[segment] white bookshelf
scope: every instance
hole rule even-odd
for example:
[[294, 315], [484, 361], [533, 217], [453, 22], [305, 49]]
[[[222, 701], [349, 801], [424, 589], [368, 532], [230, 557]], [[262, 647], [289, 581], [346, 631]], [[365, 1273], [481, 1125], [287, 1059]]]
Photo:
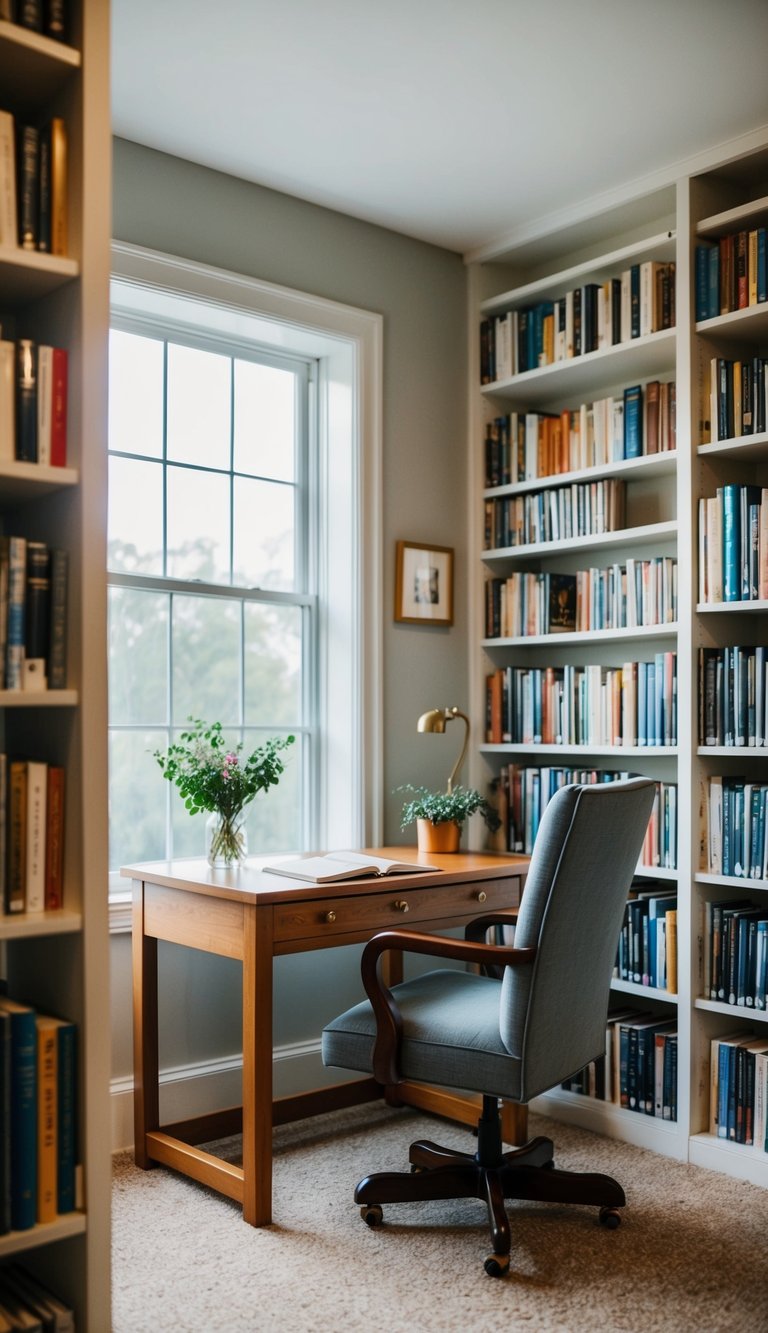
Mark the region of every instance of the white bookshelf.
[[[616, 980], [614, 995], [676, 1021], [678, 1033], [678, 1119], [669, 1123], [571, 1092], [555, 1091], [537, 1101], [549, 1114], [661, 1152], [768, 1186], [768, 1152], [718, 1139], [709, 1132], [709, 1054], [711, 1040], [740, 1025], [762, 1036], [768, 1027], [766, 1014], [702, 999], [700, 940], [703, 905], [708, 899], [746, 896], [762, 906], [768, 882], [715, 875], [699, 869], [699, 784], [709, 773], [741, 774], [768, 782], [768, 749], [749, 747], [708, 747], [698, 744], [698, 647], [768, 642], [764, 602], [700, 604], [698, 600], [698, 500], [729, 480], [768, 486], [768, 431], [716, 441], [699, 437], [701, 394], [709, 390], [709, 360], [768, 353], [768, 302], [696, 322], [693, 254], [697, 241], [768, 224], [768, 140], [756, 133], [727, 161], [710, 154], [705, 169], [645, 198], [630, 195], [591, 217], [582, 206], [539, 233], [531, 226], [469, 258], [469, 418], [470, 548], [473, 554], [470, 678], [475, 738], [486, 735], [485, 676], [504, 665], [621, 664], [631, 642], [633, 657], [647, 660], [654, 652], [677, 651], [678, 726], [676, 747], [512, 745], [478, 742], [472, 761], [471, 781], [482, 787], [507, 764], [625, 769], [678, 785], [676, 869], [644, 867], [637, 874], [678, 888], [678, 995]], [[563, 295], [578, 284], [603, 281], [645, 258], [676, 263], [676, 327], [490, 383], [480, 384], [479, 321]], [[653, 378], [677, 381], [676, 451], [498, 487], [484, 484], [485, 423], [506, 411], [557, 413]], [[502, 638], [489, 637], [486, 629], [484, 582], [516, 570], [566, 572], [670, 553], [678, 556], [678, 615], [676, 623], [637, 628]], [[607, 476], [626, 481], [628, 526], [620, 531], [568, 541], [484, 550], [486, 502]]]
[[13, 1254], [51, 1286], [74, 1310], [79, 1332], [101, 1333], [110, 1327], [110, 1195], [109, 1026], [104, 1017], [108, 994], [106, 743], [106, 608], [104, 531], [106, 524], [106, 406], [110, 221], [109, 0], [71, 0], [69, 44], [64, 45], [7, 22], [0, 22], [0, 105], [20, 120], [42, 124], [51, 114], [63, 117], [67, 128], [69, 255], [60, 257], [6, 247], [0, 248], [0, 317], [5, 338], [27, 337], [69, 350], [67, 467], [54, 468], [10, 461], [0, 465], [0, 527], [3, 532], [46, 541], [68, 550], [67, 688], [34, 694], [0, 689], [1, 749], [10, 755], [42, 759], [65, 768], [65, 838], [64, 905], [62, 911], [0, 915], [0, 958], [9, 993], [43, 1011], [68, 1017], [78, 1023], [78, 1152], [82, 1190], [77, 1209], [49, 1223], [0, 1236], [0, 1259]]

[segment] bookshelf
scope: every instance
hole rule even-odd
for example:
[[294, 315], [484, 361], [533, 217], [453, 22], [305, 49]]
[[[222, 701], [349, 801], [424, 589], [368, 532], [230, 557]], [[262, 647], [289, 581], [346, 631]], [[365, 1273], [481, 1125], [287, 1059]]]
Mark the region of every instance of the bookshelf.
[[110, 1326], [110, 1248], [109, 1031], [104, 1015], [109, 996], [106, 837], [106, 448], [106, 399], [110, 215], [109, 6], [93, 0], [72, 0], [66, 44], [0, 20], [0, 106], [24, 123], [44, 124], [53, 114], [66, 124], [68, 253], [61, 256], [0, 246], [0, 321], [5, 339], [27, 338], [68, 350], [67, 466], [57, 467], [7, 460], [0, 463], [0, 531], [67, 549], [69, 554], [66, 688], [38, 693], [0, 689], [1, 750], [10, 756], [37, 757], [66, 769], [63, 909], [0, 915], [0, 958], [10, 994], [41, 1011], [71, 1018], [78, 1025], [78, 1157], [83, 1181], [77, 1208], [50, 1221], [0, 1235], [0, 1260], [12, 1255], [48, 1284], [74, 1309], [77, 1328], [97, 1332]]
[[[700, 803], [710, 776], [743, 777], [752, 787], [768, 782], [768, 748], [703, 745], [699, 735], [699, 649], [768, 645], [764, 598], [706, 601], [699, 590], [699, 500], [730, 484], [768, 489], [768, 414], [749, 434], [735, 429], [725, 439], [709, 429], [713, 358], [743, 361], [768, 356], [768, 301], [697, 318], [696, 245], [719, 246], [719, 237], [768, 223], [768, 144], [760, 133], [746, 137], [732, 154], [719, 160], [715, 153], [697, 174], [670, 181], [644, 196], [618, 199], [592, 216], [581, 206], [539, 234], [521, 233], [519, 240], [468, 258], [469, 319], [470, 663], [473, 734], [483, 737], [472, 758], [472, 782], [482, 788], [510, 767], [640, 773], [676, 789], [676, 865], [639, 865], [635, 888], [677, 892], [677, 993], [616, 978], [612, 989], [612, 1007], [633, 1006], [677, 1029], [677, 1120], [637, 1113], [587, 1095], [557, 1089], [539, 1103], [546, 1112], [682, 1160], [688, 1160], [768, 1186], [768, 1152], [714, 1136], [710, 1124], [710, 1058], [712, 1041], [738, 1029], [768, 1042], [768, 1012], [716, 1001], [704, 994], [704, 920], [706, 903], [744, 898], [768, 915], [768, 879], [718, 874], [702, 859]], [[498, 739], [498, 706], [486, 684], [496, 672], [506, 680], [566, 666], [602, 668], [604, 678], [630, 660], [654, 660], [657, 654], [676, 653], [677, 698], [674, 744], [564, 744]], [[655, 381], [676, 383], [676, 429], [672, 448], [628, 459], [618, 456], [549, 476], [525, 475], [525, 448], [517, 447], [518, 477], [488, 478], [489, 423], [507, 420], [500, 432], [507, 445], [526, 436], [519, 419], [530, 413], [553, 416], [608, 398], [614, 402], [630, 387]], [[677, 559], [677, 604], [661, 623], [566, 628], [564, 632], [506, 633], [489, 623], [489, 583], [506, 581], [516, 573], [571, 575], [593, 567], [625, 566], [627, 560]], [[525, 337], [532, 307], [542, 306], [539, 329], [552, 301], [556, 331], [560, 301], [577, 288], [619, 280], [626, 269], [651, 261], [676, 265], [675, 325], [614, 343], [612, 326], [593, 350], [563, 357], [550, 331], [516, 357], [531, 367], [531, 354], [542, 360], [531, 368], [509, 374], [505, 334], [496, 332], [503, 374], [494, 375], [488, 330], [511, 321], [512, 337]], [[625, 514], [615, 531], [500, 546], [487, 539], [496, 529], [488, 516], [488, 503], [545, 493], [562, 486], [613, 478], [625, 484]], [[494, 740], [487, 739], [496, 706]]]

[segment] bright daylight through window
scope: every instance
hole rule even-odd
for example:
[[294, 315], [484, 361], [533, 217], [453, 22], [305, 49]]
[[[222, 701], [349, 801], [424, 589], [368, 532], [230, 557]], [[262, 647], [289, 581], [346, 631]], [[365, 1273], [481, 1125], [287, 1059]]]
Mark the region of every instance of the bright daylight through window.
[[110, 868], [144, 859], [202, 855], [204, 814], [191, 818], [174, 788], [165, 782], [152, 754], [177, 738], [190, 716], [221, 722], [228, 740], [243, 741], [246, 754], [270, 736], [296, 735], [279, 785], [248, 808], [248, 844], [265, 852], [301, 848], [312, 834], [317, 632], [317, 601], [312, 583], [317, 558], [309, 545], [317, 524], [308, 504], [312, 485], [310, 459], [313, 362], [168, 330], [134, 320], [114, 320], [110, 343], [109, 506]]

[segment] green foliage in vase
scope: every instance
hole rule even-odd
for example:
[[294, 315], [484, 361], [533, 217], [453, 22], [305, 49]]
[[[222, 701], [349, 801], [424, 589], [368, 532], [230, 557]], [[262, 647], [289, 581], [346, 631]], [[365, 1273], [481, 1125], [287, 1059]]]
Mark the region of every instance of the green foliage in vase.
[[295, 736], [289, 735], [280, 739], [271, 738], [257, 748], [245, 759], [241, 758], [243, 742], [233, 747], [226, 746], [220, 722], [208, 724], [201, 720], [190, 718], [192, 729], [180, 733], [179, 742], [169, 746], [167, 752], [155, 751], [154, 755], [165, 777], [177, 786], [189, 813], [193, 816], [202, 810], [217, 813], [229, 820], [259, 793], [278, 783], [285, 766], [279, 754], [295, 741]]
[[403, 829], [420, 818], [435, 824], [454, 821], [461, 828], [468, 817], [479, 812], [492, 833], [499, 828], [501, 822], [495, 809], [477, 790], [457, 786], [450, 793], [445, 791], [434, 792], [424, 787], [415, 788], [409, 783], [395, 790], [412, 793], [411, 799], [403, 806], [401, 825]]

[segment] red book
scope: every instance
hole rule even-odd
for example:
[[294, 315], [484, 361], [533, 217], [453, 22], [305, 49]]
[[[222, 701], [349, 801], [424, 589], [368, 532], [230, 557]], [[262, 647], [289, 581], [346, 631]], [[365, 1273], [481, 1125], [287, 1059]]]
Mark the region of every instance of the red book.
[[68, 392], [68, 354], [66, 349], [53, 348], [52, 382], [51, 447], [51, 465], [65, 467], [67, 460], [67, 414]]
[[45, 889], [45, 910], [59, 910], [63, 905], [63, 848], [64, 826], [64, 768], [49, 764], [47, 778]]

